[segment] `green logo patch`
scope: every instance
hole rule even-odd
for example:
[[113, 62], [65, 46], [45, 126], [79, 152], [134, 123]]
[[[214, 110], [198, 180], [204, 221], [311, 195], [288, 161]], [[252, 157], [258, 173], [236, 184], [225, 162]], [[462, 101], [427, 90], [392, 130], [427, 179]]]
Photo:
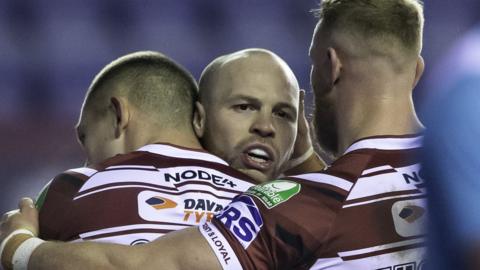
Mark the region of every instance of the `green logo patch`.
[[301, 189], [301, 185], [295, 182], [286, 180], [276, 180], [270, 182], [251, 187], [245, 192], [248, 194], [256, 197], [261, 200], [266, 207], [270, 209], [288, 200], [295, 195], [299, 193]]

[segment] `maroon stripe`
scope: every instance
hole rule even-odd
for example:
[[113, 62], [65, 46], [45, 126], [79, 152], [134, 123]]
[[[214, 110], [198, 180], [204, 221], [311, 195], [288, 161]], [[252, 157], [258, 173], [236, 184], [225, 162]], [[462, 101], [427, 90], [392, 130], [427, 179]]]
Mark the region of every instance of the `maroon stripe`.
[[194, 184], [198, 184], [202, 185], [209, 186], [217, 190], [221, 191], [232, 192], [230, 193], [240, 194], [244, 192], [242, 191], [233, 189], [223, 188], [217, 186], [208, 182], [203, 181], [189, 180], [184, 180], [184, 181], [178, 184], [175, 184], [176, 187], [181, 187], [187, 185]]
[[[164, 193], [172, 195], [182, 195], [188, 193], [196, 192], [197, 193], [202, 193], [209, 194], [217, 198], [222, 199], [228, 200], [232, 200], [235, 195], [231, 197], [218, 196], [218, 195], [209, 191], [201, 190], [195, 190], [191, 189], [193, 190], [188, 190], [176, 193], [174, 193], [164, 192]], [[153, 189], [152, 191], [154, 191]]]
[[144, 233], [159, 233], [166, 234], [175, 230], [157, 229], [153, 229], [149, 228], [147, 229], [138, 229], [128, 230], [116, 232], [101, 234], [93, 236], [82, 238], [84, 240], [92, 240], [96, 239], [109, 237], [127, 235], [125, 234]]
[[158, 185], [142, 182], [122, 182], [118, 183], [112, 183], [94, 187], [95, 188], [88, 189], [81, 192], [78, 192], [75, 197], [78, 197], [83, 195], [87, 193], [89, 193], [103, 189], [111, 187], [119, 186], [136, 185], [146, 186], [149, 187], [162, 189], [167, 190], [175, 191], [178, 189], [174, 188], [160, 185]]
[[406, 138], [410, 138], [415, 139], [423, 136], [423, 134], [419, 133], [420, 134], [415, 134], [397, 135], [378, 135], [361, 138], [353, 142], [352, 145], [360, 141], [362, 141], [372, 139], [383, 139]]
[[416, 235], [409, 237], [403, 237], [396, 232], [391, 210], [394, 203], [400, 201], [416, 199], [425, 197], [425, 195], [421, 196], [413, 196], [410, 198], [398, 198], [379, 201], [367, 204], [344, 208], [340, 211], [335, 223], [332, 226], [333, 230], [326, 245], [326, 249], [323, 254], [330, 257], [335, 256], [339, 252], [347, 250], [356, 250], [399, 242], [420, 237]]
[[105, 228], [110, 228], [130, 225], [141, 224], [171, 225], [180, 226], [185, 226], [183, 219], [183, 205], [178, 204], [178, 215], [172, 216], [161, 215], [163, 210], [158, 210], [158, 219], [151, 221], [144, 220], [139, 214], [139, 210], [137, 200], [140, 189], [136, 188], [118, 189], [95, 193], [90, 196], [79, 199], [75, 201], [75, 215], [72, 219], [76, 221], [73, 226], [68, 229], [72, 231], [72, 236]]
[[340, 158], [333, 163], [330, 167], [326, 169], [325, 173], [330, 175], [354, 182], [356, 182], [359, 177], [363, 172], [369, 165], [371, 157], [371, 153], [365, 152], [352, 152]]
[[377, 256], [390, 253], [408, 250], [409, 249], [413, 249], [421, 247], [425, 247], [427, 245], [424, 243], [416, 243], [418, 244], [414, 244], [403, 246], [388, 249], [367, 253], [358, 255], [343, 257], [341, 258], [345, 261], [361, 259], [369, 257]]
[[73, 207], [72, 199], [78, 190], [85, 181], [76, 176], [81, 176], [82, 174], [73, 173], [69, 172], [70, 173], [63, 173], [55, 177], [51, 183], [47, 192], [43, 206], [40, 210], [39, 217], [40, 237], [45, 239], [64, 240], [68, 240], [70, 236], [68, 234], [68, 228], [72, 227], [73, 220], [71, 216]]
[[154, 168], [147, 168], [131, 167], [124, 167], [120, 168], [107, 168], [104, 170], [102, 171], [108, 171], [125, 170], [132, 170], [147, 171], [151, 171], [158, 172], [158, 170]]
[[313, 188], [319, 191], [322, 190], [328, 191], [332, 191], [339, 194], [341, 197], [342, 195], [342, 201], [349, 191], [347, 191], [336, 186], [332, 184], [316, 182], [311, 180], [301, 178], [292, 177], [288, 177], [283, 179], [294, 181], [302, 185], [309, 186], [309, 188]]
[[89, 179], [89, 176], [85, 175], [84, 174], [73, 171], [67, 171], [63, 173], [70, 175], [83, 181], [84, 182]]
[[363, 169], [365, 170], [378, 167], [387, 165], [395, 168], [399, 168], [414, 165], [420, 162], [419, 161], [418, 158], [420, 154], [421, 148], [412, 148], [414, 149], [400, 150], [391, 150], [369, 149], [362, 149], [356, 150], [346, 155], [355, 154], [353, 153], [361, 154], [365, 154], [371, 156], [367, 166]]
[[258, 183], [254, 179], [226, 165], [219, 163], [210, 161], [185, 158], [179, 158], [148, 152], [139, 151], [113, 157], [93, 167], [98, 170], [103, 170], [108, 167], [112, 166], [127, 165], [134, 165], [153, 166], [158, 169], [175, 167], [186, 166], [193, 166], [213, 169], [235, 178], [241, 179], [254, 184]]
[[386, 169], [384, 170], [383, 170], [375, 172], [370, 173], [363, 175], [362, 175], [358, 178], [363, 178], [379, 175], [383, 174], [394, 173], [398, 171], [394, 169]]
[[[209, 194], [217, 198], [221, 199], [230, 200], [238, 194], [242, 193], [243, 192], [230, 191], [229, 189], [230, 192], [236, 194], [231, 196], [233, 197], [227, 197], [219, 196], [216, 194], [209, 191], [203, 190], [194, 189], [178, 192], [160, 191], [156, 189], [152, 189], [152, 188], [148, 186], [144, 187], [138, 187], [144, 185], [136, 183], [137, 187], [129, 187], [122, 185], [116, 185], [118, 189], [123, 188], [130, 188], [141, 189], [141, 191], [147, 190], [157, 192], [161, 192], [162, 194], [177, 195], [182, 195], [188, 193], [196, 192], [197, 193], [204, 193]], [[82, 199], [85, 197], [79, 198], [77, 198], [81, 196], [79, 195], [74, 198], [74, 200]], [[95, 194], [91, 194], [91, 195], [95, 195], [98, 193], [93, 193]], [[100, 193], [103, 191], [99, 192]]]
[[[423, 198], [427, 196], [420, 191], [416, 189], [412, 189], [412, 190], [399, 191], [391, 192], [384, 193], [371, 196], [365, 197], [349, 200], [346, 201], [345, 205], [348, 205], [356, 203], [369, 201], [386, 197], [396, 196], [407, 195], [411, 195], [414, 197], [411, 197], [412, 199]], [[399, 198], [392, 198], [390, 199], [385, 199], [388, 200], [396, 200]], [[419, 196], [415, 196], [419, 194], [423, 194]]]

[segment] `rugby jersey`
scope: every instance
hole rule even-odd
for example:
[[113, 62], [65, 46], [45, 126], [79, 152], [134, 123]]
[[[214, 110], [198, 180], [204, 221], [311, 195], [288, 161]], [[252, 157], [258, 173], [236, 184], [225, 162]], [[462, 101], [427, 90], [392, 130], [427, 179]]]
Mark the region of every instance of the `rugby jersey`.
[[237, 195], [255, 183], [247, 176], [229, 167], [225, 161], [204, 151], [189, 149], [167, 144], [150, 144], [130, 153], [116, 156], [91, 167], [68, 170], [52, 180], [44, 196], [44, 201], [39, 213], [40, 227], [40, 237], [47, 240], [76, 241], [91, 240], [130, 245], [145, 243], [153, 240], [169, 232], [208, 221]]
[[398, 136], [394, 137], [372, 137], [359, 140], [347, 149], [346, 153], [322, 172], [304, 174], [255, 186], [238, 197], [209, 223], [202, 224], [199, 229], [212, 248], [224, 269], [299, 269], [372, 270], [376, 269], [389, 270], [411, 270], [422, 269], [424, 262], [424, 226], [426, 212], [424, 184], [417, 156], [421, 146], [422, 136]]

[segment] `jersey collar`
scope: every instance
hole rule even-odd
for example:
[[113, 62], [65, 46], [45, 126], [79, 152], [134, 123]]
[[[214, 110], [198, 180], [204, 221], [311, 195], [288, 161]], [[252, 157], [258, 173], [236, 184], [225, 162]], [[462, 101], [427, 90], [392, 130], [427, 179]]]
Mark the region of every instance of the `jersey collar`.
[[152, 144], [146, 145], [138, 149], [137, 151], [144, 151], [161, 155], [173, 157], [177, 158], [190, 159], [194, 159], [212, 162], [223, 164], [228, 166], [228, 163], [222, 159], [214, 155], [200, 149], [192, 149], [178, 146], [170, 144], [158, 143], [156, 144]]
[[389, 136], [382, 136], [368, 137], [357, 141], [350, 146], [345, 152], [345, 154], [349, 153], [356, 150], [363, 149], [389, 150], [403, 150], [417, 148], [422, 147], [423, 135], [419, 134], [415, 134], [413, 135]]

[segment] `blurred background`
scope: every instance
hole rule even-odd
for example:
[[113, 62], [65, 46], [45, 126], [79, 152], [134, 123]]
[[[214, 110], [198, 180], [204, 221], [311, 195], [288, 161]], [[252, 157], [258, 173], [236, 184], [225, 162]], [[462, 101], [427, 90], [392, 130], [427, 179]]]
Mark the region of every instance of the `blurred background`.
[[[317, 6], [318, 0], [239, 0], [235, 1], [207, 0], [78, 0], [0, 0], [0, 213], [16, 207], [16, 203], [21, 196], [34, 196], [56, 174], [69, 168], [80, 167], [84, 161], [82, 152], [76, 141], [74, 128], [86, 89], [97, 72], [110, 61], [126, 53], [141, 50], [156, 50], [168, 55], [186, 67], [197, 79], [205, 65], [218, 56], [248, 47], [260, 47], [270, 49], [286, 60], [298, 77], [301, 87], [307, 90], [307, 104], [312, 102], [309, 80], [310, 62], [307, 53], [316, 20], [309, 11]], [[426, 111], [426, 102], [445, 86], [444, 81], [455, 76], [457, 55], [463, 49], [457, 43], [470, 43], [463, 38], [480, 20], [480, 0], [434, 0], [425, 2], [425, 13], [426, 19], [423, 54], [426, 62], [426, 72], [415, 92], [415, 102], [420, 111]]]

